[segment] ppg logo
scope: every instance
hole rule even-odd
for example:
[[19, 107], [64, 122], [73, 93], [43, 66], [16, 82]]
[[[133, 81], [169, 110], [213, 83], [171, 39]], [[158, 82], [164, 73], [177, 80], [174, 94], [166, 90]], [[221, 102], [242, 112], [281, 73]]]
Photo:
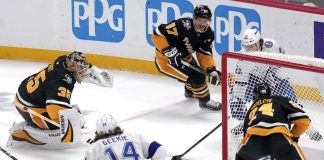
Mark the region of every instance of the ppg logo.
[[114, 42], [119, 42], [123, 40], [125, 33], [125, 15], [124, 0], [72, 0], [72, 26], [73, 32], [76, 37], [80, 39], [99, 41]]
[[192, 17], [192, 13], [194, 9], [194, 7], [190, 1], [186, 0], [177, 1], [173, 0], [158, 0], [160, 1], [154, 0], [147, 0], [146, 5], [146, 38], [149, 43], [149, 44], [153, 46], [153, 42], [151, 40], [151, 36], [154, 30], [161, 24], [165, 24], [170, 22], [173, 20], [183, 17]]
[[214, 27], [215, 33], [215, 48], [219, 55], [221, 55], [225, 52], [230, 51], [241, 51], [241, 38], [244, 32], [248, 28], [257, 27], [261, 33], [261, 20], [260, 16], [256, 11], [251, 9], [241, 8], [229, 6], [219, 5], [215, 10], [214, 17], [215, 23]]

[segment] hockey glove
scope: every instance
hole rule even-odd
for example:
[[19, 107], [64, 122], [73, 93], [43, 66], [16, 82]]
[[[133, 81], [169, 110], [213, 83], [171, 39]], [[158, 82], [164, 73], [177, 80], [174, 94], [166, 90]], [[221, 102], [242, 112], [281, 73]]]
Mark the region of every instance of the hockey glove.
[[294, 142], [298, 143], [299, 139], [299, 137], [293, 137], [291, 138]]
[[180, 67], [181, 65], [182, 67], [182, 65], [181, 61], [182, 57], [181, 53], [177, 50], [177, 48], [173, 46], [170, 46], [168, 47], [164, 49], [163, 49], [162, 53], [167, 57], [168, 57], [168, 63], [172, 65]]
[[104, 70], [102, 70], [93, 65], [92, 66], [92, 67], [88, 69], [86, 74], [83, 78], [82, 82], [91, 83], [101, 86], [105, 87], [112, 88], [113, 84], [113, 76], [111, 74]]
[[220, 71], [215, 68], [217, 67], [209, 67], [206, 72], [210, 75], [208, 78], [209, 83], [214, 84], [212, 85], [217, 85], [217, 86], [221, 84], [221, 73]]

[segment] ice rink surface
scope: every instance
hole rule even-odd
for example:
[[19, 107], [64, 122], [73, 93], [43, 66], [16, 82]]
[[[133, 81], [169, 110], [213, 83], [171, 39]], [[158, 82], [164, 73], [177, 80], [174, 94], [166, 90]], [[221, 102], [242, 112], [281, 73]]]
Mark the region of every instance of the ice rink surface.
[[[157, 141], [166, 147], [170, 155], [180, 155], [221, 122], [221, 112], [210, 112], [202, 111], [198, 106], [198, 101], [189, 101], [184, 98], [184, 85], [169, 77], [113, 70], [108, 70], [114, 75], [114, 88], [105, 88], [90, 84], [84, 83], [75, 85], [71, 100], [71, 104], [78, 104], [85, 113], [86, 125], [87, 129], [83, 131], [92, 133], [95, 126], [96, 117], [100, 114], [112, 114], [126, 133], [138, 133], [149, 139]], [[80, 160], [84, 159], [84, 154], [89, 144], [84, 143], [72, 149], [60, 150], [47, 150], [34, 147], [12, 148], [6, 147], [10, 127], [12, 126], [13, 122], [19, 123], [23, 120], [12, 104], [15, 93], [21, 81], [28, 76], [37, 72], [46, 67], [47, 63], [20, 61], [0, 60], [0, 146], [20, 160]], [[196, 160], [221, 160], [221, 127], [215, 131], [215, 132], [184, 156], [185, 159]], [[220, 101], [220, 87], [211, 86], [211, 95], [214, 100]], [[0, 151], [0, 160], [11, 159]], [[84, 134], [83, 141], [87, 138], [88, 134]]]

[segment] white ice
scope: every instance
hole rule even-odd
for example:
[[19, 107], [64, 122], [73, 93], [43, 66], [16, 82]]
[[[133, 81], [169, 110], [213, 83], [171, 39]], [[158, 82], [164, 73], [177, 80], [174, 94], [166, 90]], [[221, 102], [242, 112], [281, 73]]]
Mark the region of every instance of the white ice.
[[[114, 76], [114, 87], [110, 89], [101, 87], [91, 84], [76, 84], [71, 99], [71, 104], [78, 104], [80, 108], [88, 113], [85, 117], [86, 121], [87, 131], [91, 131], [94, 128], [96, 116], [100, 114], [112, 114], [119, 123], [122, 128], [128, 133], [138, 133], [149, 139], [157, 141], [166, 147], [170, 155], [180, 155], [221, 122], [221, 112], [206, 112], [199, 109], [197, 101], [189, 101], [184, 98], [184, 85], [169, 77], [113, 70], [109, 70]], [[17, 123], [23, 120], [17, 111], [12, 105], [15, 93], [20, 83], [23, 79], [47, 66], [47, 63], [32, 62], [24, 61], [0, 60], [0, 134], [0, 147], [1, 147], [20, 160], [79, 160], [84, 159], [84, 153], [88, 146], [86, 143], [75, 148], [63, 150], [47, 150], [34, 147], [12, 148], [6, 146], [10, 126], [15, 122]], [[221, 159], [221, 128], [220, 128], [184, 156], [185, 159], [196, 160], [217, 160]], [[211, 90], [212, 98], [220, 102], [220, 87], [211, 86]], [[0, 160], [11, 159], [0, 151]]]

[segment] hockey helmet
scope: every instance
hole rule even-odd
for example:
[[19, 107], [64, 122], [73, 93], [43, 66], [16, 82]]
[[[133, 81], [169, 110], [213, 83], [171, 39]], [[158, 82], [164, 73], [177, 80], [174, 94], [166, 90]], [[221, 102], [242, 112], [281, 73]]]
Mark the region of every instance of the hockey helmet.
[[270, 86], [266, 83], [258, 83], [260, 84], [256, 84], [254, 87], [253, 92], [253, 100], [264, 98], [266, 98], [270, 97], [271, 93]]
[[83, 77], [90, 65], [85, 56], [82, 52], [75, 51], [67, 55], [67, 57], [66, 61], [68, 65], [67, 68], [68, 71], [73, 72], [73, 74], [75, 78], [79, 83], [78, 79], [80, 79], [80, 77]]
[[207, 5], [197, 5], [194, 10], [193, 17], [193, 21], [194, 27], [196, 31], [202, 33], [206, 31], [210, 23], [212, 15], [211, 11]]
[[242, 46], [247, 50], [245, 51], [258, 51], [260, 48], [262, 44], [263, 38], [262, 40], [261, 35], [257, 28], [253, 28], [251, 29], [247, 29], [244, 33], [241, 42]]
[[99, 134], [108, 134], [109, 132], [113, 132], [116, 128], [117, 127], [117, 123], [115, 119], [111, 115], [107, 114], [109, 115], [102, 115], [97, 118], [96, 127], [96, 132]]

